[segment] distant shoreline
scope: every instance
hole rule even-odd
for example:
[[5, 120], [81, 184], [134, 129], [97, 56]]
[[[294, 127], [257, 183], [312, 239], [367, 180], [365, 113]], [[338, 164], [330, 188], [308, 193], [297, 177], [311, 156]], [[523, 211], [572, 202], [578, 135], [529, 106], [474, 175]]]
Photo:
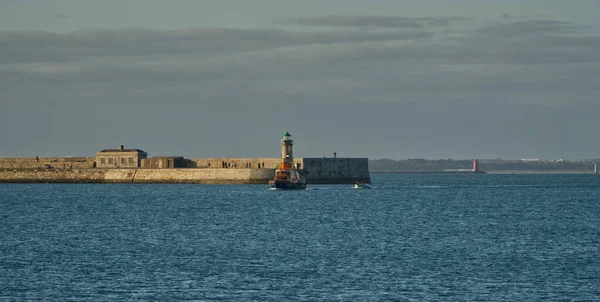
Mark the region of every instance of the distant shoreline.
[[584, 170], [492, 170], [490, 171], [475, 172], [469, 171], [370, 171], [370, 173], [375, 174], [594, 174], [594, 171]]
[[595, 174], [594, 171], [578, 170], [564, 170], [566, 171], [556, 170], [547, 171], [541, 170], [533, 170], [529, 171], [525, 170], [524, 171], [516, 170], [499, 170], [497, 171], [485, 171], [489, 174], [591, 174]]

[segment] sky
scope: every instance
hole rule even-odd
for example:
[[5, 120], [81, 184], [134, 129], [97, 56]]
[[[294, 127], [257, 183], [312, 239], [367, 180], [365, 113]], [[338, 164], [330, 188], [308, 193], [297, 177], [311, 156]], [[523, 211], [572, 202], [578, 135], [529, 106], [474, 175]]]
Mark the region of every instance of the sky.
[[502, 158], [586, 159], [600, 157], [600, 31], [600, 1], [528, 0], [311, 0], [297, 1], [275, 0], [100, 0], [0, 0], [0, 157], [93, 156], [102, 149], [119, 147], [144, 149], [151, 156], [175, 155], [189, 157], [279, 157], [281, 137], [287, 130], [293, 135], [297, 157], [339, 156], [400, 159], [415, 158], [441, 159]]

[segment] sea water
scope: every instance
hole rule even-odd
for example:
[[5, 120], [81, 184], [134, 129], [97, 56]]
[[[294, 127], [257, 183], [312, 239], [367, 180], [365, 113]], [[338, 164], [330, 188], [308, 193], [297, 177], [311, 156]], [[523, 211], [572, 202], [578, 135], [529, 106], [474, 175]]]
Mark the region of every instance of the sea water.
[[306, 191], [268, 191], [266, 185], [154, 185], [64, 184], [0, 184], [0, 301], [110, 301], [137, 300], [316, 301], [596, 301], [600, 299], [600, 176], [589, 175], [373, 174], [373, 189], [353, 189], [351, 185], [310, 185]]

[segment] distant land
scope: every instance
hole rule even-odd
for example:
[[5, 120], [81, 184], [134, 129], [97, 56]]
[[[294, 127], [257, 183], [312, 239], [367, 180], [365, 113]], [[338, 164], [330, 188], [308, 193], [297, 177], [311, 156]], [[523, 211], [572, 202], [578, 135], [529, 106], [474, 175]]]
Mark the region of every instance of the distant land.
[[[480, 170], [490, 173], [594, 173], [594, 168], [596, 163], [600, 163], [600, 159], [572, 160], [554, 160], [532, 159], [511, 160], [495, 159], [478, 159]], [[440, 172], [471, 169], [473, 160], [472, 159], [464, 160], [440, 159], [435, 160], [427, 159], [407, 159], [403, 160], [383, 159], [371, 159], [369, 162], [369, 170], [374, 173], [399, 173], [404, 172], [408, 173], [423, 172]]]

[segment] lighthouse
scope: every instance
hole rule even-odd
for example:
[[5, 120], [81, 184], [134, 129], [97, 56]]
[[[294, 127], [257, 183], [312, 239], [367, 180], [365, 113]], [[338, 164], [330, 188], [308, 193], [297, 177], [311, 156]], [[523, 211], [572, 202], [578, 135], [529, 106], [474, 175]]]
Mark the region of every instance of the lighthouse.
[[289, 132], [286, 132], [281, 140], [282, 150], [282, 161], [278, 169], [276, 169], [274, 178], [269, 181], [270, 189], [279, 190], [304, 189], [306, 188], [306, 182], [304, 177], [301, 172], [296, 169], [293, 164], [293, 141]]
[[282, 147], [282, 162], [287, 163], [288, 163], [293, 166], [293, 143], [292, 136], [288, 133], [290, 132], [286, 132], [283, 137], [281, 141]]
[[479, 167], [478, 160], [476, 159], [474, 159], [473, 162], [472, 172], [478, 173], [479, 171]]

